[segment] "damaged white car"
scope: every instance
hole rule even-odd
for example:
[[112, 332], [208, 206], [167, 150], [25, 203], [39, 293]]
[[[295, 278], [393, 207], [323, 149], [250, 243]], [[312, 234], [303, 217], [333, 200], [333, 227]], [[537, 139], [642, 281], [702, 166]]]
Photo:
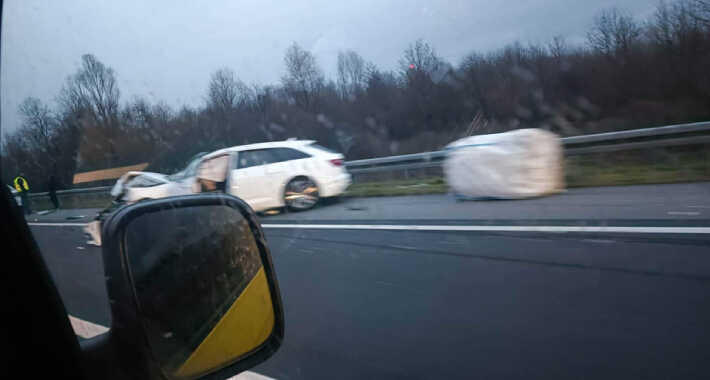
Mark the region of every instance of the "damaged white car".
[[117, 207], [125, 203], [132, 203], [147, 199], [154, 199], [178, 195], [184, 195], [194, 193], [192, 187], [197, 168], [202, 158], [206, 153], [202, 152], [193, 157], [184, 170], [171, 175], [167, 175], [159, 173], [139, 171], [128, 172], [120, 177], [110, 191], [113, 200], [111, 206], [101, 211], [92, 222], [88, 223], [84, 230], [90, 238], [88, 244], [101, 246], [101, 222], [104, 215], [111, 212]]
[[[128, 172], [118, 180], [110, 193], [115, 197], [116, 204], [136, 202], [142, 200], [212, 191], [222, 191], [241, 198], [257, 212], [283, 207], [297, 211], [306, 210], [315, 206], [321, 198], [338, 196], [345, 192], [351, 182], [351, 176], [344, 167], [344, 156], [319, 145], [314, 140], [287, 140], [230, 147], [194, 157], [183, 171], [170, 176], [147, 172]], [[100, 245], [100, 230], [97, 225], [86, 227], [94, 242]]]
[[172, 175], [151, 172], [135, 171], [128, 172], [121, 176], [111, 190], [111, 194], [117, 202], [124, 202], [131, 203], [146, 199], [154, 199], [172, 196], [190, 194], [194, 192], [192, 186], [194, 182], [195, 173], [200, 162], [205, 153], [200, 153], [192, 158], [192, 159], [185, 169]]

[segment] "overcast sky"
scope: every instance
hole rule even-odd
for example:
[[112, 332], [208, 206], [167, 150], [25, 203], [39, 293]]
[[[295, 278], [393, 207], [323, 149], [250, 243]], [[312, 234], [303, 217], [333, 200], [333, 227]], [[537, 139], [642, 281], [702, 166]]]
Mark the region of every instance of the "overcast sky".
[[582, 43], [595, 14], [602, 9], [617, 5], [642, 20], [651, 14], [659, 0], [459, 0], [437, 1], [413, 0], [306, 1], [266, 0], [247, 1], [227, 0], [196, 1], [156, 0], [109, 1], [89, 0], [64, 1], [8, 0], [3, 11], [1, 92], [3, 133], [16, 128], [20, 121], [17, 115], [17, 106], [27, 96], [38, 97], [54, 106], [54, 100], [66, 77], [78, 70], [81, 54], [91, 53], [116, 71], [123, 103], [140, 94], [154, 101], [162, 100], [175, 107], [185, 104], [195, 106], [203, 104], [210, 73], [223, 66], [231, 67], [244, 82], [262, 84], [277, 83], [284, 72], [283, 54], [292, 41], [313, 52], [327, 75], [334, 79], [337, 51], [352, 48], [383, 69], [394, 69], [405, 46], [420, 37], [432, 44], [440, 55], [456, 66], [464, 56], [473, 51], [488, 52], [512, 42], [546, 42], [556, 35], [565, 36], [570, 43]]

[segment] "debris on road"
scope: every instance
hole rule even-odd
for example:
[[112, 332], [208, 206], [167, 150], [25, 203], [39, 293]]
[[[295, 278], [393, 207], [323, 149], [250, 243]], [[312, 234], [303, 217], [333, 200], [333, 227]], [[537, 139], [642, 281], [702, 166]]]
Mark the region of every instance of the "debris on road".
[[565, 189], [563, 167], [564, 159], [562, 145], [559, 138], [553, 133], [540, 129], [518, 129], [510, 132], [473, 136], [457, 140], [446, 147], [449, 152], [443, 166], [446, 179], [453, 192], [458, 196], [476, 198], [519, 199], [542, 196], [561, 192]]
[[96, 220], [89, 223], [84, 227], [84, 231], [91, 239], [86, 242], [86, 244], [97, 246], [101, 246], [101, 232], [100, 230], [101, 226], [101, 221]]

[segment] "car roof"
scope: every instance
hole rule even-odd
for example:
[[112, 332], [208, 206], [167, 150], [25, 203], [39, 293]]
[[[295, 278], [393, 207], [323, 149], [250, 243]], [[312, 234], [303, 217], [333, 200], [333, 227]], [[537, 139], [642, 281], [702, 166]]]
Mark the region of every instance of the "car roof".
[[209, 153], [203, 156], [203, 158], [209, 158], [225, 154], [248, 150], [263, 149], [269, 148], [286, 147], [300, 147], [311, 144], [317, 142], [314, 140], [285, 140], [283, 141], [279, 141], [258, 143], [245, 145], [236, 146], [225, 148]]

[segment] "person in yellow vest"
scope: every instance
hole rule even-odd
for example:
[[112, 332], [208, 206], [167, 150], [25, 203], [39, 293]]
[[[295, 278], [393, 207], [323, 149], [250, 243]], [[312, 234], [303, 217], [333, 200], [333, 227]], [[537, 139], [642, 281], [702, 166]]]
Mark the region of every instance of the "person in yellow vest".
[[22, 206], [25, 214], [27, 215], [31, 214], [31, 208], [29, 198], [29, 186], [27, 181], [21, 174], [14, 179], [14, 184], [15, 188], [18, 192], [22, 200]]

